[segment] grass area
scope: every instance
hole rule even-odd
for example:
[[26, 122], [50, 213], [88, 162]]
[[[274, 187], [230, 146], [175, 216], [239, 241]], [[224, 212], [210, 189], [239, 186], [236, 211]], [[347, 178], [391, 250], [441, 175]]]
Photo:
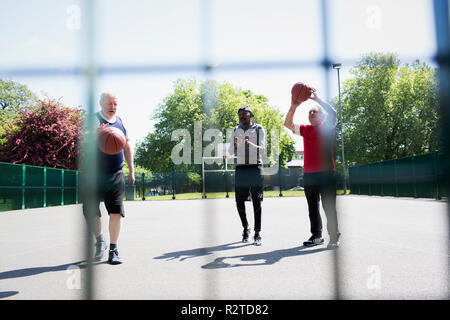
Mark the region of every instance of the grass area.
[[[184, 193], [182, 194], [176, 194], [175, 197], [176, 200], [183, 200], [202, 199], [202, 193]], [[304, 191], [292, 191], [288, 190], [286, 191], [282, 191], [282, 197], [297, 197], [304, 196]], [[206, 195], [207, 199], [211, 199], [226, 198], [226, 192], [218, 192], [216, 193], [207, 193]], [[172, 195], [151, 196], [145, 198], [150, 201], [157, 200], [172, 200]], [[279, 191], [264, 191], [264, 197], [279, 197]], [[234, 198], [236, 193], [232, 192], [229, 192], [229, 198]], [[141, 200], [141, 198], [136, 198], [136, 200]]]
[[[175, 200], [185, 200], [202, 199], [202, 193], [184, 193], [175, 195]], [[300, 190], [286, 190], [282, 192], [282, 197], [301, 197], [305, 196], [304, 191]], [[172, 200], [172, 194], [167, 195], [155, 196], [146, 196], [146, 200], [152, 201], [163, 200]], [[206, 195], [207, 199], [213, 199], [226, 198], [226, 192], [218, 192], [216, 193], [207, 193]], [[273, 197], [280, 197], [280, 191], [264, 191], [264, 197], [268, 198]], [[337, 190], [337, 195], [344, 195], [344, 190]], [[233, 192], [229, 192], [229, 198], [235, 198], [235, 193]], [[347, 190], [347, 194], [350, 194], [350, 190]], [[136, 200], [141, 200], [141, 198], [136, 198]]]

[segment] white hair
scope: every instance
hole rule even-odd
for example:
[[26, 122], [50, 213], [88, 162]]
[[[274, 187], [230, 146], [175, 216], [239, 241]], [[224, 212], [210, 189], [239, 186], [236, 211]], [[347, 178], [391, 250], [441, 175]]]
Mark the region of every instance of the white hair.
[[102, 107], [104, 103], [108, 96], [113, 97], [117, 99], [117, 97], [115, 93], [111, 91], [104, 91], [103, 93], [102, 91], [99, 102]]
[[315, 103], [310, 107], [309, 111], [310, 110], [314, 108], [317, 108], [319, 113], [324, 116], [327, 116], [327, 112], [325, 110], [320, 104], [316, 103]]

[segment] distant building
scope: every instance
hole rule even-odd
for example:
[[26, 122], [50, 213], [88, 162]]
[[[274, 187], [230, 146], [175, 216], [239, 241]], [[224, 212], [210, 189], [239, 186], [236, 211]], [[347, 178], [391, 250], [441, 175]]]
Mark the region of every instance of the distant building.
[[294, 155], [291, 161], [286, 163], [287, 168], [288, 168], [284, 175], [285, 182], [284, 183], [286, 188], [288, 189], [299, 186], [303, 186], [303, 178], [304, 156], [304, 150], [297, 150]]
[[294, 155], [291, 161], [287, 162], [286, 165], [289, 168], [303, 168], [304, 164], [304, 151], [302, 150], [297, 150]]

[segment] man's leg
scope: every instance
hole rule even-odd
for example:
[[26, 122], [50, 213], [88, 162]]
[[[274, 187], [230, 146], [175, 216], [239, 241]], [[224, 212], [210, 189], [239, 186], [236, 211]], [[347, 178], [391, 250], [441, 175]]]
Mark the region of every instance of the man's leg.
[[88, 208], [92, 207], [93, 209], [95, 206], [95, 210], [93, 213], [94, 216], [92, 222], [93, 220], [93, 235], [98, 239], [102, 234], [101, 213], [99, 207], [100, 202], [95, 202], [95, 205], [89, 205], [88, 201], [84, 202], [83, 201], [82, 208], [83, 214], [86, 220], [88, 219]]
[[254, 245], [258, 246], [262, 244], [262, 239], [260, 235], [261, 227], [262, 211], [262, 207], [261, 205], [263, 197], [263, 180], [262, 169], [256, 168], [251, 170], [251, 183], [250, 190], [253, 207], [254, 213], [254, 228], [255, 232], [254, 237]]
[[254, 184], [251, 186], [250, 190], [253, 207], [254, 213], [254, 222], [255, 234], [260, 232], [261, 230], [262, 207], [263, 191], [263, 178], [257, 174], [254, 180], [255, 180]]
[[93, 234], [96, 239], [95, 248], [94, 259], [99, 260], [102, 258], [107, 247], [102, 231], [101, 214], [99, 207], [99, 203], [96, 202], [95, 206], [90, 206], [85, 202], [83, 202], [83, 213], [86, 219], [88, 219], [88, 210], [87, 208], [91, 207], [91, 208], [95, 207], [94, 216], [92, 220], [93, 224]]
[[110, 246], [108, 262], [111, 264], [121, 264], [123, 260], [119, 257], [118, 246], [118, 241], [121, 228], [122, 214], [118, 213], [109, 213], [109, 224], [110, 242]]
[[116, 213], [113, 213], [109, 215], [109, 228], [110, 240], [110, 244], [113, 244], [117, 246], [120, 232], [121, 229], [121, 225], [122, 217], [120, 213], [114, 214]]
[[238, 199], [236, 202], [236, 205], [241, 222], [244, 229], [247, 229], [248, 227], [248, 221], [246, 215], [245, 200]]
[[327, 230], [329, 234], [331, 243], [335, 243], [338, 242], [340, 233], [339, 234], [338, 225], [336, 205], [336, 189], [334, 184], [327, 184], [321, 187], [321, 191], [322, 205], [326, 215], [327, 219]]
[[111, 264], [121, 264], [123, 260], [119, 257], [118, 246], [118, 242], [119, 236], [121, 229], [121, 221], [124, 216], [125, 218], [125, 213], [123, 205], [123, 200], [125, 193], [125, 179], [121, 170], [110, 177], [109, 182], [109, 189], [105, 195], [105, 205], [109, 215], [110, 248], [108, 262]]
[[262, 243], [262, 239], [260, 234], [261, 228], [261, 219], [262, 213], [261, 202], [261, 198], [259, 192], [258, 193], [259, 188], [252, 188], [252, 199], [254, 214], [254, 231], [255, 229], [254, 238], [254, 245], [260, 246]]
[[246, 216], [245, 201], [246, 200], [240, 199], [237, 196], [236, 201], [236, 205], [243, 229], [242, 236], [242, 242], [246, 243], [249, 239], [250, 230], [248, 226], [248, 221]]
[[98, 216], [94, 218], [94, 234], [97, 240], [98, 238], [99, 240], [100, 236], [103, 236], [102, 229], [101, 217], [98, 217]]
[[322, 237], [322, 221], [320, 215], [319, 199], [320, 200], [319, 194], [319, 190], [317, 186], [304, 186], [304, 190], [308, 205], [309, 216], [311, 227], [311, 233], [313, 237]]
[[261, 200], [259, 196], [260, 195], [253, 196], [253, 193], [252, 195], [252, 200], [254, 212], [254, 227], [255, 233], [259, 233], [261, 230], [261, 219], [262, 213]]

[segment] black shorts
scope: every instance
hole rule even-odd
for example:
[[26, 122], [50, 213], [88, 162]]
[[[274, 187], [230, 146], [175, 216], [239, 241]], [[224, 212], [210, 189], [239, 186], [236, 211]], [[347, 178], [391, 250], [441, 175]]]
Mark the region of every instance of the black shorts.
[[263, 199], [263, 177], [262, 166], [256, 165], [252, 165], [248, 166], [237, 166], [235, 173], [235, 196], [236, 202], [249, 201], [257, 197], [261, 202]]
[[321, 171], [323, 172], [305, 173], [304, 174], [303, 178], [304, 186], [307, 187], [324, 187], [326, 186], [331, 187], [335, 187], [336, 183], [336, 175], [334, 171]]
[[[121, 214], [122, 217], [125, 217], [125, 213], [123, 204], [123, 200], [125, 195], [125, 178], [122, 169], [116, 172], [111, 174], [105, 174], [99, 173], [99, 180], [97, 192], [97, 197], [95, 205], [95, 216], [101, 217], [101, 213], [99, 207], [99, 202], [103, 200], [108, 214]], [[87, 201], [83, 201], [83, 213], [86, 217], [87, 204], [86, 206]]]

